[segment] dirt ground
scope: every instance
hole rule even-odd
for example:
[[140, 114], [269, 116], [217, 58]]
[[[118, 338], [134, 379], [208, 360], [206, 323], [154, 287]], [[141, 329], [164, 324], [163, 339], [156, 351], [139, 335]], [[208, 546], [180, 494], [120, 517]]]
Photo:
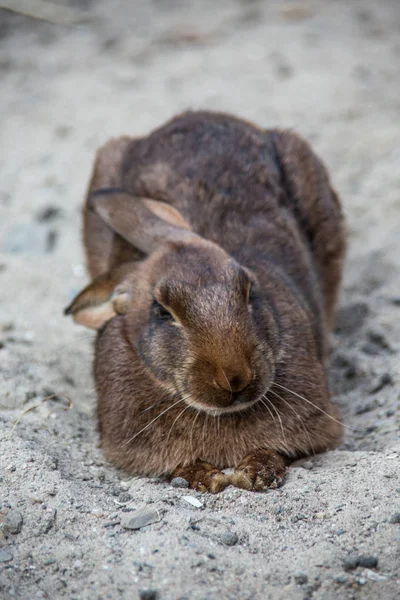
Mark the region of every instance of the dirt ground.
[[[400, 599], [399, 373], [400, 369], [400, 3], [395, 0], [254, 1], [70, 0], [70, 9], [89, 18], [68, 28], [0, 11], [0, 598], [30, 599], [251, 600]], [[347, 426], [345, 440], [339, 449], [293, 466], [283, 488], [259, 494], [229, 488], [215, 497], [172, 487], [164, 481], [128, 477], [107, 465], [96, 445], [95, 402], [91, 373], [92, 335], [62, 316], [62, 309], [86, 281], [80, 237], [80, 209], [95, 150], [110, 136], [144, 134], [186, 107], [229, 111], [265, 126], [292, 127], [305, 136], [324, 159], [343, 200], [349, 224], [349, 250], [332, 351], [332, 390]], [[150, 523], [138, 530], [128, 530], [130, 518], [146, 507]], [[42, 399], [54, 393], [58, 397], [40, 404]]]

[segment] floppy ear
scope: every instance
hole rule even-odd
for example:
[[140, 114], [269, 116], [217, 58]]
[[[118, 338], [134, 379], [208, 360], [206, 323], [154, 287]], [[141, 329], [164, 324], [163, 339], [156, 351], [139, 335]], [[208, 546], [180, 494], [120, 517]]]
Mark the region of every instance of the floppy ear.
[[176, 209], [167, 203], [130, 195], [126, 192], [114, 191], [107, 190], [98, 190], [90, 196], [89, 205], [113, 230], [134, 246], [146, 254], [150, 254], [158, 245], [168, 241], [191, 240], [197, 237], [190, 229], [190, 225]]
[[64, 311], [64, 315], [71, 315], [76, 323], [90, 328], [97, 329], [101, 328], [106, 322], [117, 314], [125, 314], [128, 308], [131, 297], [131, 289], [129, 284], [124, 280], [127, 273], [132, 271], [133, 263], [127, 263], [110, 272], [100, 276], [83, 289]]

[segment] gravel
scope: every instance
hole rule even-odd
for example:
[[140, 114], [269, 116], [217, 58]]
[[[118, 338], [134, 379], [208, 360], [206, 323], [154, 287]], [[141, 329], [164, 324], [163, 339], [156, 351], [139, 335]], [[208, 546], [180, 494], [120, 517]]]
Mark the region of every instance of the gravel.
[[389, 522], [393, 524], [400, 524], [400, 512], [396, 512], [398, 513], [395, 513], [390, 517]]
[[220, 540], [224, 545], [229, 546], [233, 546], [237, 544], [239, 540], [238, 536], [235, 532], [227, 531], [223, 533], [222, 533], [220, 537]]
[[3, 531], [7, 533], [15, 534], [19, 534], [21, 532], [23, 524], [23, 517], [22, 513], [18, 510], [12, 508], [7, 514], [3, 523]]
[[163, 509], [149, 508], [141, 508], [132, 513], [125, 515], [121, 518], [121, 526], [125, 529], [131, 530], [135, 530], [140, 529], [147, 526], [160, 521], [164, 512]]
[[[396, 599], [400, 588], [398, 548], [400, 499], [399, 388], [400, 321], [399, 317], [400, 239], [398, 232], [400, 107], [399, 3], [388, 0], [249, 2], [203, 0], [182, 2], [114, 1], [69, 1], [75, 12], [87, 8], [90, 20], [77, 27], [62, 27], [0, 10], [0, 115], [0, 466], [0, 597], [9, 599], [137, 600], [144, 591], [157, 592], [161, 600], [305, 600]], [[140, 137], [188, 107], [232, 112], [265, 127], [292, 128], [308, 139], [327, 165], [348, 219], [349, 243], [336, 329], [331, 337], [330, 389], [346, 426], [343, 443], [337, 450], [301, 459], [314, 464], [311, 471], [298, 462], [288, 469], [285, 485], [259, 494], [229, 487], [214, 496], [177, 488], [160, 478], [134, 477], [109, 466], [98, 444], [92, 364], [94, 332], [80, 328], [62, 316], [62, 308], [88, 283], [81, 241], [81, 206], [96, 149], [110, 137], [126, 134]], [[161, 520], [143, 519], [139, 530], [122, 527], [122, 519], [138, 518], [142, 509], [162, 512]], [[24, 520], [18, 535], [3, 530], [9, 511], [19, 510]], [[361, 566], [360, 555], [379, 559], [378, 568]], [[229, 531], [240, 539], [230, 547], [220, 539]], [[355, 556], [357, 566], [345, 572], [342, 560]], [[203, 434], [219, 435], [210, 416]], [[49, 390], [61, 396], [56, 400], [40, 403]], [[181, 498], [185, 493], [201, 504], [199, 509]], [[308, 583], [296, 583], [295, 574], [307, 574]], [[179, 419], [168, 436], [179, 435]]]
[[189, 486], [189, 485], [188, 481], [181, 477], [176, 477], [171, 480], [171, 486], [175, 488], [186, 488], [186, 490]]
[[378, 567], [378, 565], [379, 561], [377, 557], [368, 555], [360, 555], [359, 558], [359, 566], [362, 567], [370, 569], [374, 569]]
[[343, 561], [343, 566], [346, 571], [353, 570], [360, 566], [365, 568], [372, 569], [378, 567], [378, 558], [374, 556], [366, 555], [355, 555], [349, 557]]
[[299, 585], [303, 585], [307, 583], [308, 583], [308, 577], [305, 573], [299, 572], [294, 575], [295, 582]]
[[0, 548], [0, 563], [7, 563], [13, 560], [13, 556], [11, 553], [6, 550]]
[[159, 596], [158, 592], [157, 590], [149, 589], [144, 589], [139, 591], [139, 596], [140, 600], [158, 600]]

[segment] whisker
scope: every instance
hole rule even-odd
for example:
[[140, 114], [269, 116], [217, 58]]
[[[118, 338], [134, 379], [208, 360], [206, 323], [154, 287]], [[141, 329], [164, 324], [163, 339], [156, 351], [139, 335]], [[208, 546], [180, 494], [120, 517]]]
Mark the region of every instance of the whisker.
[[309, 400], [303, 396], [275, 382], [273, 382], [271, 386], [275, 386], [280, 388], [292, 394], [302, 400], [306, 402], [335, 422], [348, 429], [354, 431], [360, 431], [355, 428], [348, 426], [342, 422], [338, 420]]
[[88, 335], [77, 339], [71, 342], [57, 346], [54, 346], [53, 349], [55, 350], [59, 350], [74, 344], [77, 342], [87, 340], [93, 340], [95, 336], [92, 334], [93, 335]]
[[174, 403], [168, 407], [164, 410], [156, 417], [149, 423], [137, 433], [132, 437], [128, 439], [125, 443], [122, 444], [122, 448], [131, 442], [143, 432], [146, 430], [156, 421], [164, 414], [170, 410], [175, 406], [181, 402], [185, 402], [183, 401], [185, 400], [180, 398]]
[[173, 428], [175, 424], [178, 420], [185, 412], [191, 408], [188, 404], [178, 415], [173, 422], [166, 439], [166, 444], [167, 444]]
[[230, 394], [230, 402], [232, 398], [232, 389], [228, 379], [225, 373], [225, 372], [221, 366], [221, 369], [222, 371], [229, 388]]
[[193, 409], [197, 411], [197, 414], [193, 422], [190, 434], [191, 451], [192, 455], [194, 455], [193, 446], [193, 432], [195, 424], [198, 418], [201, 413], [201, 411], [196, 408]]
[[266, 397], [263, 396], [260, 400], [261, 402], [268, 411], [274, 423], [276, 424], [276, 420], [268, 405], [262, 400]]
[[281, 396], [275, 392], [276, 391], [270, 389], [269, 392], [273, 394], [279, 399], [285, 403], [292, 411], [299, 420], [308, 440], [311, 449], [314, 456], [316, 455], [315, 450], [311, 440], [311, 438], [302, 418], [291, 404]]
[[279, 412], [271, 400], [264, 395], [263, 397], [264, 401], [265, 399], [274, 410], [278, 418], [280, 425], [285, 446], [288, 448], [288, 446], [285, 434], [284, 432], [282, 420]]
[[204, 451], [206, 447], [206, 442], [207, 424], [209, 415], [210, 414], [206, 413], [206, 417], [204, 420], [202, 432], [202, 439], [203, 449], [204, 449], [202, 453], [204, 456]]
[[[156, 402], [150, 406], [146, 408], [142, 411], [140, 412], [138, 416], [140, 416], [146, 412], [152, 409], [158, 405], [159, 403], [159, 401]], [[184, 397], [181, 398], [181, 400], [186, 401], [190, 396], [189, 394]]]

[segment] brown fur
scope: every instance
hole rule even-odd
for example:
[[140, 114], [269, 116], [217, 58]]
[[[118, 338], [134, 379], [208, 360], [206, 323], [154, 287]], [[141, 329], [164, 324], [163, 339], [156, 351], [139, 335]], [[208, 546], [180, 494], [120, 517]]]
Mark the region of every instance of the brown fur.
[[[329, 400], [325, 368], [329, 334], [340, 280], [345, 246], [344, 222], [340, 204], [324, 168], [305, 141], [289, 131], [264, 131], [228, 115], [200, 112], [182, 114], [144, 139], [121, 138], [107, 143], [98, 153], [84, 211], [84, 238], [89, 272], [96, 280], [66, 309], [84, 324], [89, 305], [97, 313], [86, 321], [101, 326], [96, 342], [95, 365], [101, 443], [107, 459], [131, 473], [160, 474], [186, 467], [199, 478], [198, 458], [208, 464], [203, 476], [211, 482], [215, 473], [219, 482], [204, 486], [214, 492], [224, 487], [219, 469], [238, 466], [246, 456], [245, 467], [251, 477], [243, 478], [243, 462], [230, 482], [238, 486], [259, 489], [283, 480], [283, 456], [292, 458], [335, 447], [342, 433], [336, 410]], [[118, 188], [113, 191], [93, 194], [100, 188]]]

